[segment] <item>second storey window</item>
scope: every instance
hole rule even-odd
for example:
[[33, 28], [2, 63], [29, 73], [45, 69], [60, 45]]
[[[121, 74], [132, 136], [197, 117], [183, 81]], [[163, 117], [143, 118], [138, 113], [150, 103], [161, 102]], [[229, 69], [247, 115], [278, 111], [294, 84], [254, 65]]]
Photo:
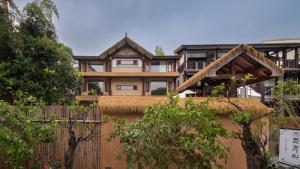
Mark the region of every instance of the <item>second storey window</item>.
[[105, 85], [103, 81], [90, 80], [92, 81], [88, 81], [88, 91], [90, 95], [92, 91], [92, 89], [95, 93], [95, 94], [99, 95], [103, 95], [103, 93], [105, 89]]
[[90, 63], [88, 64], [89, 68], [89, 71], [94, 72], [104, 72], [104, 65], [99, 63], [99, 64]]
[[129, 91], [136, 90], [138, 89], [137, 85], [117, 85], [116, 89], [119, 90]]
[[151, 72], [166, 72], [167, 70], [166, 62], [164, 61], [154, 61], [156, 62], [151, 62]]
[[119, 66], [134, 66], [138, 65], [138, 60], [133, 60], [129, 59], [127, 60], [117, 60], [116, 62], [118, 67]]

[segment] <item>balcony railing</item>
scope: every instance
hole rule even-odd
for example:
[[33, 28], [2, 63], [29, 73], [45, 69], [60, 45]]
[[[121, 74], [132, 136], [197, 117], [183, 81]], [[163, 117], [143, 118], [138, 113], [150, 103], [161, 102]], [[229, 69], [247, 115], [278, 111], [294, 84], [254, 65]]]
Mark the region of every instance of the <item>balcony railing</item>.
[[179, 66], [178, 71], [181, 72], [185, 69], [188, 70], [196, 70], [203, 69], [206, 65], [207, 64], [203, 61], [187, 61], [185, 62], [181, 65]]
[[300, 68], [300, 67], [299, 63], [294, 60], [286, 60], [284, 64], [284, 68]]

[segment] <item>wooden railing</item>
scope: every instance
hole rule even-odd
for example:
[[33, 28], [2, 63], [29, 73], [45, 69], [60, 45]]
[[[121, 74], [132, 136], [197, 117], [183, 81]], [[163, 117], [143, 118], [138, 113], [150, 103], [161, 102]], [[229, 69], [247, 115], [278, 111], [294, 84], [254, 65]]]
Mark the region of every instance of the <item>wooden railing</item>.
[[190, 70], [197, 70], [202, 69], [206, 66], [206, 62], [204, 61], [187, 61], [185, 62], [181, 65], [179, 66], [178, 71], [181, 72], [185, 69]]
[[300, 68], [300, 66], [298, 62], [295, 61], [297, 60], [286, 60], [284, 64], [284, 68]]

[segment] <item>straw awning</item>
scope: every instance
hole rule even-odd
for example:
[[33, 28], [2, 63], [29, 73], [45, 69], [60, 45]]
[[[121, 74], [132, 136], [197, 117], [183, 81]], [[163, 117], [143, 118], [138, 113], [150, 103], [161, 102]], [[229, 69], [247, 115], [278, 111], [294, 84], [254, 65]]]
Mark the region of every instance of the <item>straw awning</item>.
[[249, 73], [253, 75], [254, 80], [248, 82], [250, 83], [255, 83], [276, 77], [282, 76], [284, 71], [280, 68], [274, 63], [259, 52], [251, 46], [245, 44], [241, 44], [232, 49], [228, 52], [216, 60], [212, 62], [206, 67], [200, 70], [195, 74], [183, 83], [178, 87], [176, 89], [177, 93], [191, 86], [204, 79], [208, 82], [213, 83], [218, 83], [223, 82], [226, 80], [230, 80], [233, 76], [237, 77], [239, 76], [241, 77]]
[[[98, 99], [98, 103], [100, 112], [107, 114], [143, 114], [145, 108], [152, 105], [157, 104], [161, 104], [165, 103], [169, 99], [165, 96], [108, 96], [100, 96]], [[268, 107], [263, 104], [258, 100], [254, 98], [232, 98], [232, 101], [242, 107], [245, 111], [250, 113], [255, 114], [267, 113], [272, 111], [272, 109]], [[220, 102], [213, 98], [210, 98], [209, 104], [209, 108], [214, 110], [217, 114], [227, 115], [233, 112], [237, 112], [237, 109], [228, 103]], [[209, 98], [203, 97], [194, 97], [193, 99], [196, 103], [203, 102]], [[183, 99], [180, 99], [180, 105], [183, 106], [187, 98]]]

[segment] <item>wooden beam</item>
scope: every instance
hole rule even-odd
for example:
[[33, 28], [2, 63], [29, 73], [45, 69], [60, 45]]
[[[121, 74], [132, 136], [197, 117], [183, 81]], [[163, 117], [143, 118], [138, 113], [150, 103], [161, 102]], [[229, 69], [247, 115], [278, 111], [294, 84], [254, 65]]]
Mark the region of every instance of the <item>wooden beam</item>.
[[245, 74], [222, 74], [218, 75], [214, 77], [210, 77], [210, 80], [218, 80], [231, 79], [233, 77], [240, 78], [244, 78], [245, 76]]

